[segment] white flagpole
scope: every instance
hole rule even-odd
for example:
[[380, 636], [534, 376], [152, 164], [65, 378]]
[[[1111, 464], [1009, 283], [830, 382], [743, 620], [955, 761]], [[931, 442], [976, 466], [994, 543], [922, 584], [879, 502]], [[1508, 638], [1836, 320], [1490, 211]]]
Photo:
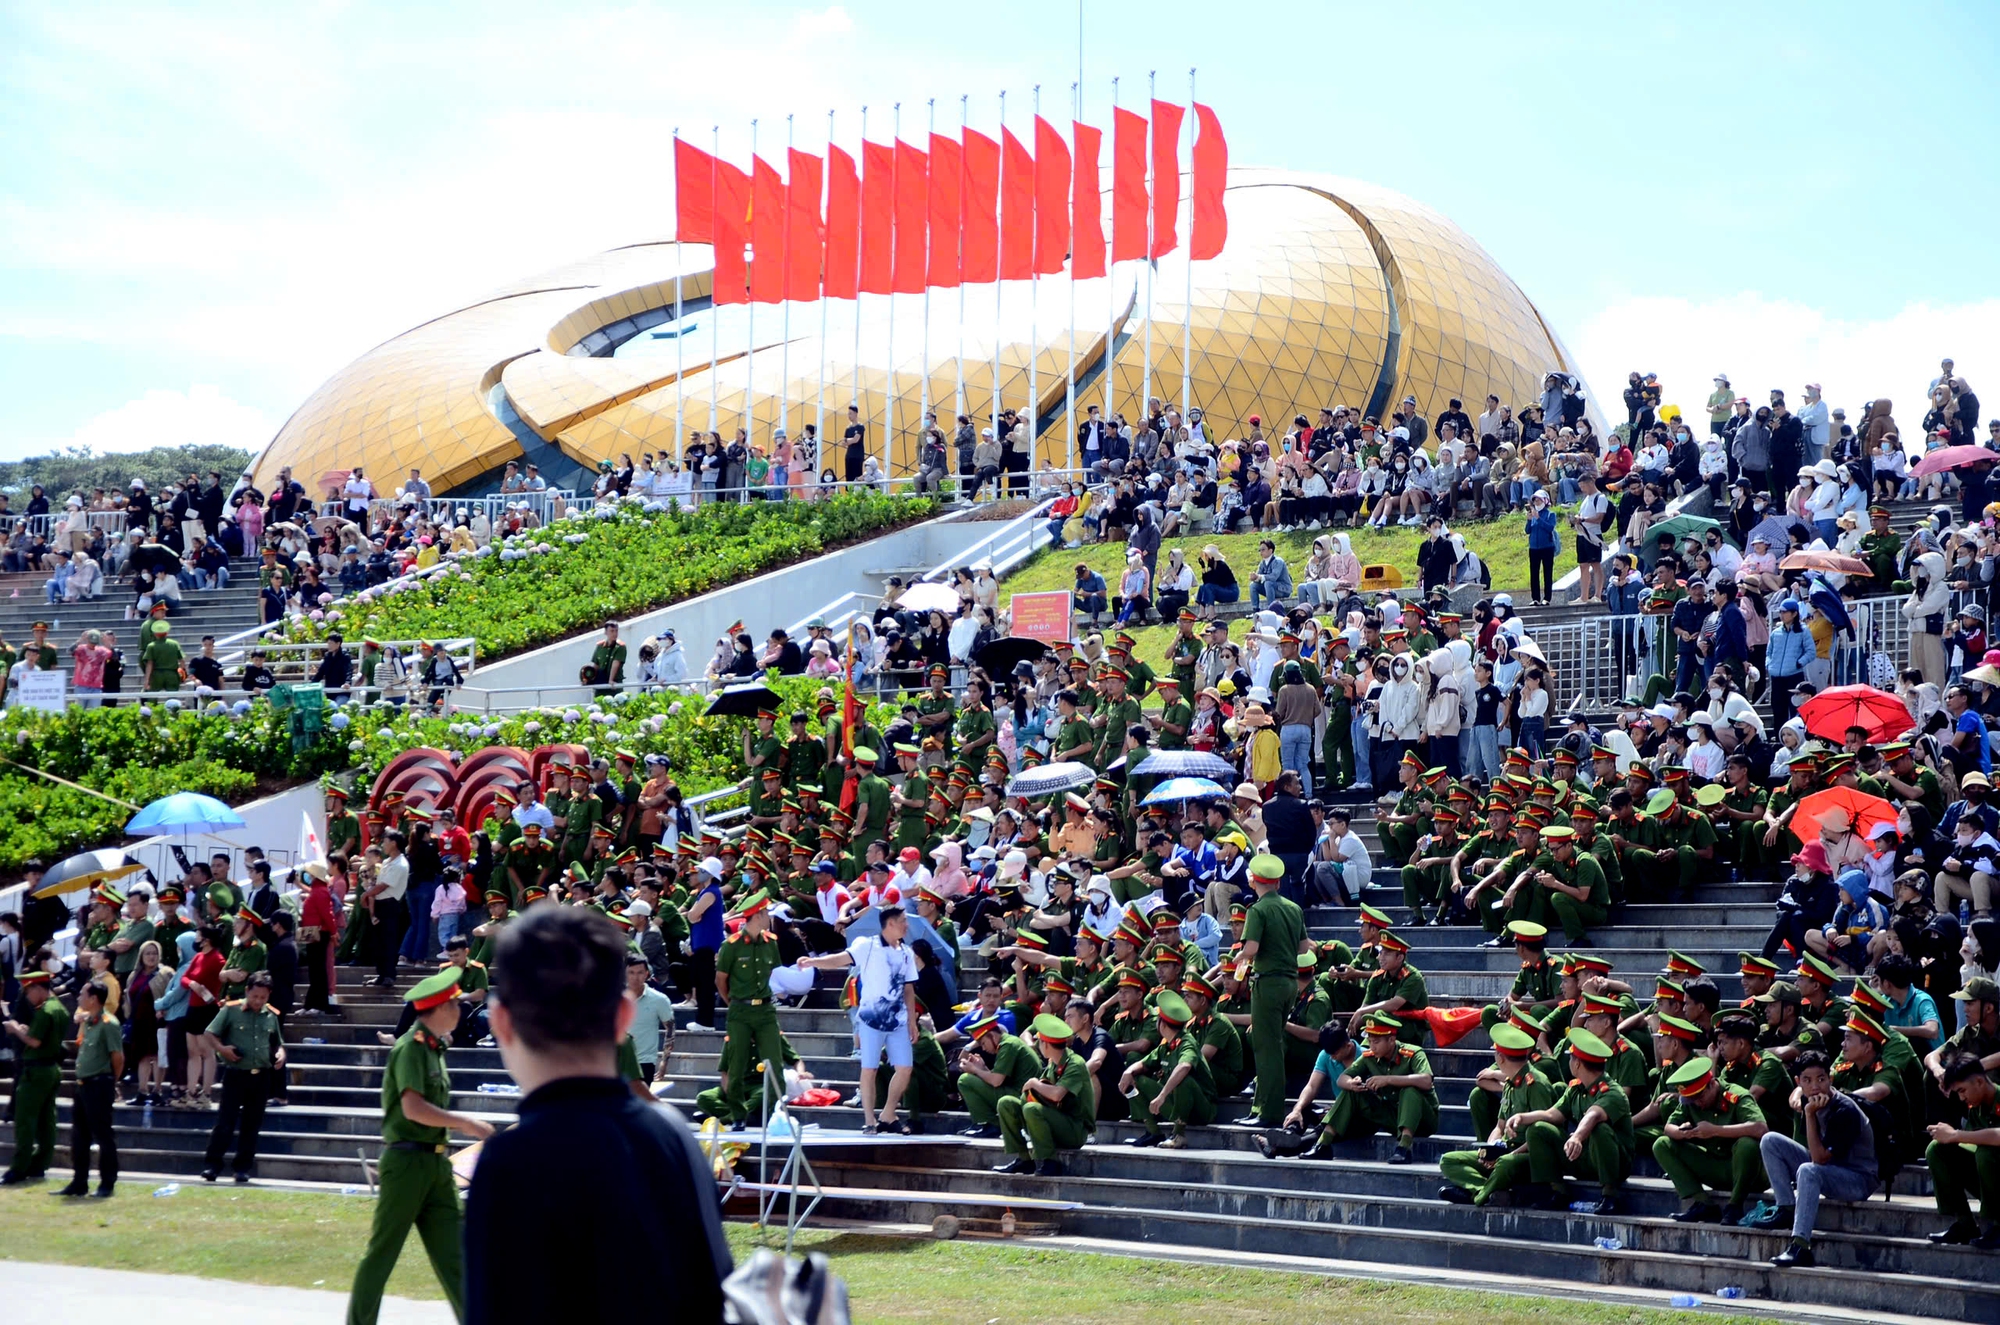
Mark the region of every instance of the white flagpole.
[[790, 238], [791, 218], [790, 189], [792, 185], [790, 153], [793, 146], [793, 114], [787, 113], [787, 163], [784, 224], [783, 233], [785, 250], [780, 260], [780, 292], [783, 297], [781, 337], [781, 372], [778, 429], [789, 432], [789, 323], [791, 308], [788, 286], [789, 282]]
[[[931, 409], [929, 343], [930, 286], [927, 262], [923, 297], [921, 372], [918, 454], [920, 466], [923, 420]], [[927, 99], [927, 135], [935, 134], [935, 99]], [[927, 136], [926, 149], [927, 153], [931, 145]], [[930, 168], [935, 169], [935, 161], [930, 161]], [[928, 222], [928, 199], [926, 199], [926, 213]]]
[[[745, 396], [740, 417], [740, 424], [745, 434], [746, 446], [752, 440], [755, 331], [755, 274], [751, 276], [752, 296], [747, 303], [747, 338]], [[751, 215], [752, 219], [751, 250], [753, 264], [761, 265], [765, 255], [758, 253], [755, 242], [757, 141], [758, 119], [751, 120]]]
[[[711, 352], [708, 376], [710, 391], [708, 432], [713, 436], [719, 431], [718, 386], [719, 335], [717, 309], [719, 292], [715, 285], [715, 278], [719, 271], [719, 261], [711, 273], [711, 304], [710, 327]], [[711, 221], [712, 241], [720, 241], [718, 219], [721, 205], [719, 186], [719, 125], [712, 126], [712, 152]], [[719, 251], [719, 242], [713, 242], [712, 248]], [[694, 490], [699, 495], [699, 482]]]
[[[992, 376], [992, 428], [997, 441], [1000, 437], [1001, 387], [1001, 320], [1003, 300], [1005, 238], [1003, 230], [1000, 237], [995, 284], [995, 313]], [[1006, 92], [999, 93], [999, 108], [1001, 152], [999, 165], [998, 214], [1003, 219], [1006, 180], [1005, 125]], [[996, 500], [1005, 490], [1005, 449], [1003, 445], [1002, 458], [1002, 478], [996, 481]]]
[[968, 97], [962, 93], [961, 101], [960, 175], [959, 186], [960, 278], [958, 282], [958, 318], [959, 332], [956, 362], [956, 414], [967, 413], [964, 364], [965, 289], [966, 285], [963, 268], [963, 240], [966, 211], [966, 176], [964, 160], [964, 147]]
[[1103, 414], [1106, 428], [1110, 428], [1115, 417], [1113, 375], [1116, 311], [1115, 282], [1116, 222], [1117, 202], [1116, 185], [1117, 173], [1116, 138], [1117, 127], [1116, 112], [1119, 107], [1119, 78], [1113, 77], [1112, 168], [1114, 182], [1114, 203], [1111, 234], [1107, 250], [1107, 318], [1101, 370], [1104, 399]]
[[[1031, 271], [1030, 282], [1031, 302], [1028, 367], [1029, 371], [1028, 407], [1026, 421], [1028, 432], [1028, 444], [1030, 483], [1036, 464], [1039, 426], [1038, 411], [1039, 404], [1038, 381], [1038, 340], [1036, 322], [1039, 280], [1039, 263], [1035, 258], [1031, 242]], [[1038, 118], [1040, 114], [1039, 96], [1040, 83], [1033, 86], [1033, 114]], [[1037, 131], [1038, 125], [1031, 121], [1030, 133]], [[1038, 234], [1039, 222], [1033, 227]]]
[[882, 470], [885, 481], [892, 471], [893, 444], [899, 389], [899, 375], [896, 370], [894, 339], [896, 298], [895, 283], [895, 259], [897, 230], [896, 218], [899, 188], [900, 101], [892, 105], [891, 194], [889, 202], [890, 236], [890, 285], [887, 330], [887, 392], [884, 402], [884, 424], [882, 444]]
[[1151, 136], [1157, 132], [1157, 125], [1150, 121], [1151, 109], [1150, 99], [1155, 96], [1155, 73], [1149, 70], [1149, 96], [1148, 115], [1149, 129], [1147, 177], [1149, 182], [1148, 194], [1146, 251], [1143, 256], [1146, 281], [1146, 308], [1144, 362], [1139, 409], [1143, 419], [1149, 417], [1151, 396], [1152, 364], [1154, 263], [1151, 248], [1153, 240], [1152, 218], [1153, 214], [1152, 200], [1158, 187], [1152, 165]]
[[[1189, 215], [1186, 238], [1186, 280], [1184, 296], [1183, 357], [1183, 375], [1181, 397], [1181, 418], [1184, 427], [1191, 407], [1192, 352], [1191, 346], [1192, 274], [1192, 222], [1193, 190], [1189, 189]], [[1191, 178], [1196, 125], [1195, 104], [1195, 68], [1191, 67], [1189, 73], [1189, 102], [1185, 119], [1188, 126], [1190, 173]]]
[[[853, 347], [854, 394], [852, 403], [856, 405], [858, 417], [862, 420], [872, 416], [865, 406], [861, 367], [861, 300], [860, 273], [864, 265], [865, 234], [867, 229], [865, 206], [857, 203], [857, 263]], [[861, 106], [861, 151], [857, 168], [865, 179], [866, 158], [867, 106]], [[843, 461], [838, 472], [845, 478], [844, 444]], [[826, 442], [822, 433], [822, 446]], [[865, 201], [865, 190], [861, 196]]]
[[[675, 267], [676, 404], [675, 415], [675, 459], [678, 464], [684, 456], [684, 335], [682, 286], [683, 254], [680, 219], [676, 210]], [[676, 168], [676, 191], [678, 195], [678, 127], [673, 130]], [[711, 196], [711, 231], [713, 228], [713, 200]]]
[[[817, 442], [816, 451], [825, 447], [824, 398], [826, 375], [828, 328], [828, 298], [823, 271], [820, 289], [821, 320], [819, 375], [815, 424]], [[830, 183], [831, 150], [834, 138], [834, 112], [830, 109], [828, 113], [828, 150], [823, 174], [827, 182], [827, 193], [830, 198]], [[808, 487], [816, 487], [818, 475], [817, 471], [807, 476]], [[824, 265], [824, 246], [821, 259]]]
[[[1076, 441], [1076, 280], [1074, 261], [1076, 242], [1074, 210], [1072, 205], [1071, 251], [1069, 274], [1068, 363], [1066, 379], [1066, 428], [1068, 435], [1066, 468], [1073, 471], [1077, 466]], [[1075, 141], [1074, 125], [1081, 117], [1080, 83], [1072, 83], [1073, 128], [1072, 133], [1072, 204], [1076, 155], [1080, 145]]]

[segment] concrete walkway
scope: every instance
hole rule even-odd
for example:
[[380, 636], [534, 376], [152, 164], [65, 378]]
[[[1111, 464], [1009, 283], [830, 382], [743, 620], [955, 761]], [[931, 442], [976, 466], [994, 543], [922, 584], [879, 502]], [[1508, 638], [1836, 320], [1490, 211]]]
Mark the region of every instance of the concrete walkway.
[[[20, 1309], [9, 1316], [53, 1320], [145, 1320], [150, 1325], [213, 1325], [220, 1305], [227, 1303], [231, 1318], [254, 1320], [261, 1325], [337, 1325], [346, 1318], [347, 1292], [274, 1287], [183, 1276], [0, 1260], [0, 1300]], [[452, 1325], [454, 1317], [443, 1300], [422, 1302], [388, 1296], [379, 1315], [383, 1325]]]

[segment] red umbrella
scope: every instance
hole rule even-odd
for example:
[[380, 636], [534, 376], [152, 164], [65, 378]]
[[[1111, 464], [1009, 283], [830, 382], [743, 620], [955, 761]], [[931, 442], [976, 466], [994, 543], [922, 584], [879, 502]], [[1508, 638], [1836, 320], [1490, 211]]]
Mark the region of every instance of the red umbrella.
[[1866, 730], [1868, 742], [1879, 744], [1907, 733], [1915, 726], [1915, 719], [1903, 700], [1894, 694], [1863, 685], [1834, 686], [1810, 697], [1797, 710], [1810, 734], [1837, 744], [1845, 740], [1848, 727], [1860, 727]]
[[1825, 826], [1824, 821], [1831, 815], [1849, 821], [1853, 834], [1865, 839], [1876, 825], [1883, 823], [1894, 824], [1897, 818], [1897, 809], [1887, 801], [1852, 788], [1835, 787], [1811, 794], [1799, 803], [1790, 822], [1795, 825], [1794, 834], [1810, 844], [1817, 835], [1811, 831], [1799, 831], [1797, 826], [1812, 825], [1814, 829]]
[[1942, 447], [1929, 452], [1919, 459], [1911, 472], [1917, 477], [1980, 463], [2000, 462], [2000, 454], [1983, 446], [1957, 445]]

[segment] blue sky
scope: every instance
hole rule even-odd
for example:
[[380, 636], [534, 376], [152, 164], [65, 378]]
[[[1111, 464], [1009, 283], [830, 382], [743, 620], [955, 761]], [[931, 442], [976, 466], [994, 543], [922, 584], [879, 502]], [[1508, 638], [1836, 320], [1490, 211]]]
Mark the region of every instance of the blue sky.
[[[974, 119], [990, 121], [1000, 88], [1018, 111], [1038, 80], [1048, 109], [1064, 108], [1078, 66], [1074, 4], [687, 5], [385, 4], [150, 6], [10, 4], [0, 9], [0, 459], [76, 442], [105, 448], [204, 438], [259, 445], [313, 387], [369, 345], [517, 276], [670, 229], [669, 132], [725, 124], [725, 148], [743, 154], [752, 114], [775, 136], [791, 111], [802, 126], [902, 97], [907, 131], [927, 99], [972, 94]], [[1282, 3], [1237, 6], [1085, 0], [1086, 118], [1104, 123], [1114, 73], [1135, 105], [1149, 69], [1178, 97], [1191, 63], [1229, 131], [1233, 161], [1348, 174], [1400, 189], [1452, 216], [1526, 289], [1608, 396], [1629, 367], [1661, 371], [1671, 399], [1697, 400], [1718, 368], [1750, 392], [1822, 379], [1836, 404], [1889, 394], [1907, 413], [1944, 352], [1989, 400], [2000, 398], [2000, 252], [1998, 7], [1987, 3], [1668, 6]]]

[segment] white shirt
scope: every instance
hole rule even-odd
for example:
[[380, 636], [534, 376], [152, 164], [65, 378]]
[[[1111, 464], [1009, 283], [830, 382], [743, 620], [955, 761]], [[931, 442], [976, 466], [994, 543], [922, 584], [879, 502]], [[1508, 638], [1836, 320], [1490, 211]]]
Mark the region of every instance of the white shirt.
[[1602, 492], [1595, 492], [1581, 499], [1577, 513], [1579, 534], [1588, 542], [1601, 545], [1611, 510], [1609, 499]]
[[888, 946], [879, 937], [866, 936], [854, 939], [848, 949], [857, 978], [857, 1005], [865, 1008], [892, 1000], [899, 1011], [896, 1027], [906, 1025], [907, 1003], [903, 995], [904, 986], [915, 983], [918, 974], [915, 956], [906, 945]]
[[383, 889], [379, 895], [400, 901], [406, 894], [409, 883], [410, 868], [407, 856], [399, 853], [394, 859], [385, 861], [377, 873], [377, 883]]
[[827, 886], [816, 890], [815, 896], [821, 919], [828, 924], [838, 924], [843, 910], [851, 899], [852, 895], [846, 887], [835, 881]]
[[542, 827], [545, 837], [553, 831], [553, 815], [544, 802], [538, 801], [532, 804], [516, 805], [511, 816], [518, 827], [524, 827], [530, 823], [538, 824]]
[[365, 512], [369, 501], [374, 497], [375, 491], [371, 483], [362, 476], [354, 476], [347, 480], [344, 487], [348, 508], [351, 512]]

